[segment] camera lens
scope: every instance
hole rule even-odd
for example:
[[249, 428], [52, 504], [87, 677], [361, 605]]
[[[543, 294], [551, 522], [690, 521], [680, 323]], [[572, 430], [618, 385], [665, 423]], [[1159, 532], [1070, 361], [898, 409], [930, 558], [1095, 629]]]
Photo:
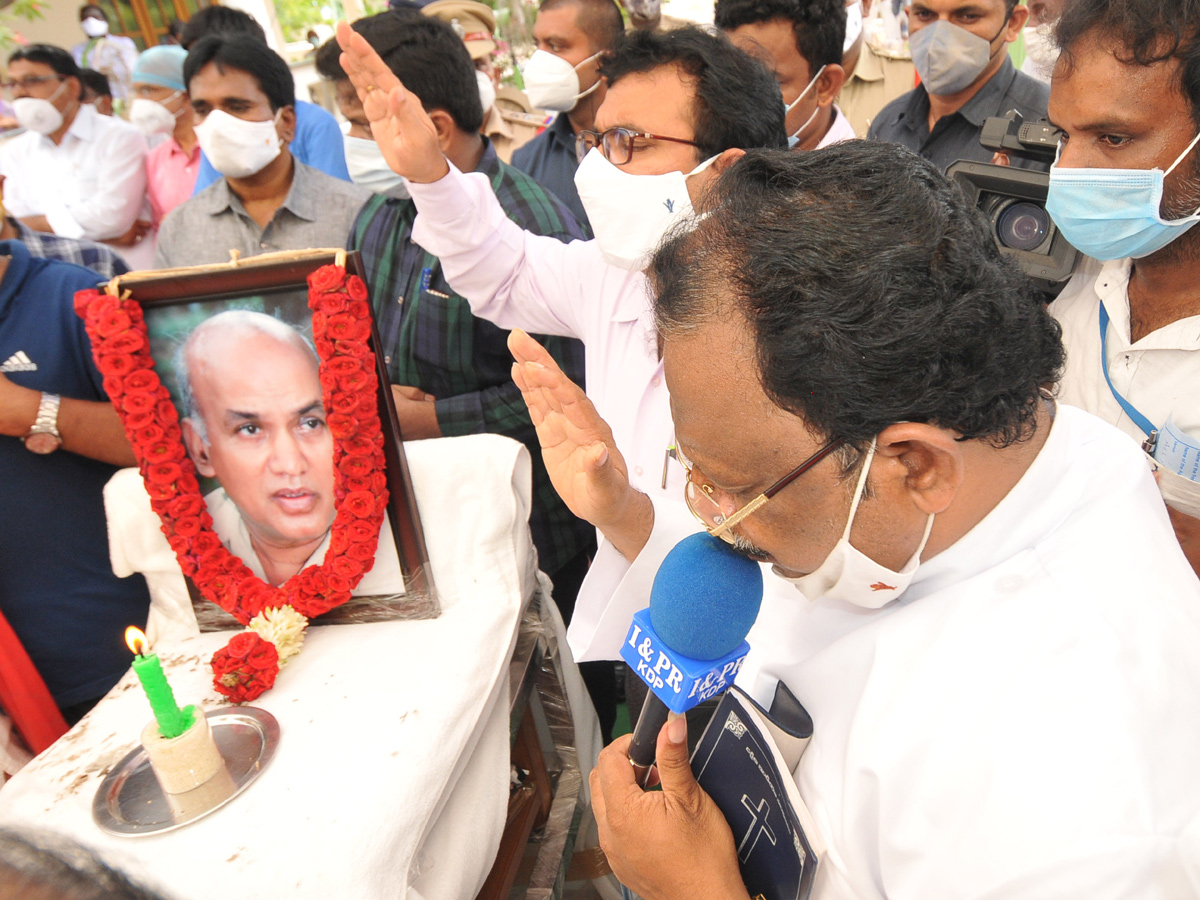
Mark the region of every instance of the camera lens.
[[1044, 208], [1030, 202], [1014, 202], [1002, 210], [995, 221], [997, 237], [1002, 245], [1015, 250], [1030, 251], [1041, 245], [1050, 232], [1051, 225], [1049, 217]]

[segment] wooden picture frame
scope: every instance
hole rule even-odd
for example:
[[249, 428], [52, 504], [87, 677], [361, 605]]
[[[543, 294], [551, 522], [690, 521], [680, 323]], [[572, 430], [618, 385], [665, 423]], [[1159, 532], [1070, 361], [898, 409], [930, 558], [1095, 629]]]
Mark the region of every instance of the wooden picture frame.
[[[198, 323], [227, 310], [245, 310], [271, 316], [304, 333], [301, 308], [308, 314], [309, 344], [312, 332], [308, 277], [323, 266], [345, 266], [346, 275], [363, 276], [358, 253], [334, 249], [316, 249], [257, 256], [224, 264], [132, 273], [112, 280], [107, 291], [138, 303], [145, 319], [151, 355], [163, 384], [172, 392], [172, 402], [179, 408], [172, 361], [162, 358], [167, 347], [173, 353], [187, 340], [182, 331], [189, 320]], [[368, 299], [369, 347], [374, 359], [378, 413], [382, 434], [388, 493], [387, 516], [404, 585], [403, 594], [357, 596], [313, 619], [313, 624], [339, 624], [436, 617], [440, 612], [401, 432], [384, 361], [379, 334]], [[190, 577], [187, 583], [201, 631], [228, 630], [242, 626], [231, 614], [204, 599]], [[324, 377], [327, 361], [320, 357], [318, 371]], [[382, 536], [377, 554], [390, 551]]]

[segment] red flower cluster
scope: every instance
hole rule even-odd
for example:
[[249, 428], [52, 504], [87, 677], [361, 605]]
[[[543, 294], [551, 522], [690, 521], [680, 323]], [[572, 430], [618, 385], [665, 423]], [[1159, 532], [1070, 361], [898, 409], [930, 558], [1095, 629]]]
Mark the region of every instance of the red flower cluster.
[[237, 634], [224, 648], [214, 654], [211, 661], [215, 688], [235, 703], [247, 702], [254, 699], [273, 686], [279, 670], [279, 656], [274, 644], [265, 640], [251, 630]]
[[[163, 531], [182, 568], [205, 598], [227, 611], [244, 624], [264, 609], [289, 605], [309, 619], [344, 603], [365, 573], [372, 567], [388, 498], [382, 434], [378, 413], [376, 363], [369, 346], [369, 314], [365, 284], [339, 266], [325, 265], [308, 277], [314, 341], [321, 360], [320, 378], [327, 421], [335, 439], [334, 455], [336, 512], [330, 546], [322, 565], [306, 568], [278, 588], [266, 584], [220, 543], [201, 495], [193, 464], [185, 453], [176, 409], [154, 369], [141, 305], [90, 289], [75, 294], [75, 310], [84, 320], [105, 389], [122, 420]], [[215, 687], [232, 698], [217, 677]], [[249, 687], [230, 689], [239, 694], [248, 693]]]

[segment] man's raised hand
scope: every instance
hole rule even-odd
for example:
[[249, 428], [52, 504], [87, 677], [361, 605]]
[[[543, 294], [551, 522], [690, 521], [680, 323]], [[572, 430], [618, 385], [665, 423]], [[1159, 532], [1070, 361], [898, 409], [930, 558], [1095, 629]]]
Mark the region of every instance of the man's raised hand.
[[436, 129], [417, 97], [407, 90], [365, 39], [344, 22], [338, 22], [337, 39], [343, 52], [340, 58], [341, 65], [355, 88], [371, 126], [372, 132], [388, 165], [397, 173], [414, 183], [437, 182], [449, 172], [449, 166], [440, 149]]

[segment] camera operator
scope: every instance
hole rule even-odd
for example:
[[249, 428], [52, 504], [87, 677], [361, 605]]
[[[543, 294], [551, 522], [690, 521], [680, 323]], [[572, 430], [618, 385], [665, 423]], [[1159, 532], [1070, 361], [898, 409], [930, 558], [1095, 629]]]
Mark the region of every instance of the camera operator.
[[[909, 16], [913, 60], [922, 83], [912, 91], [891, 102], [877, 115], [868, 132], [868, 139], [901, 143], [943, 169], [960, 159], [989, 162], [993, 155], [979, 145], [980, 130], [986, 118], [1017, 109], [1028, 121], [1045, 115], [1048, 87], [1015, 69], [1007, 53], [1007, 45], [1019, 37], [1030, 11], [1013, 0], [980, 0], [965, 6], [958, 0], [914, 0]], [[1014, 159], [1013, 165], [1045, 171], [1046, 165], [1034, 160]]]
[[[1170, 421], [1200, 446], [1200, 256], [1200, 229], [1191, 228], [1200, 217], [1200, 38], [1200, 0], [1178, 0], [1168, 6], [1156, 0], [1074, 0], [1065, 10], [1056, 35], [1062, 54], [1054, 75], [1049, 107], [1050, 120], [1063, 131], [1059, 160], [1051, 172], [1047, 209], [1068, 240], [1087, 257], [1050, 310], [1062, 324], [1069, 359], [1060, 399], [1101, 416], [1141, 442]], [[1193, 568], [1200, 572], [1200, 484], [1161, 465], [1157, 475], [1176, 533]], [[1160, 434], [1156, 450], [1159, 461], [1175, 440]]]

